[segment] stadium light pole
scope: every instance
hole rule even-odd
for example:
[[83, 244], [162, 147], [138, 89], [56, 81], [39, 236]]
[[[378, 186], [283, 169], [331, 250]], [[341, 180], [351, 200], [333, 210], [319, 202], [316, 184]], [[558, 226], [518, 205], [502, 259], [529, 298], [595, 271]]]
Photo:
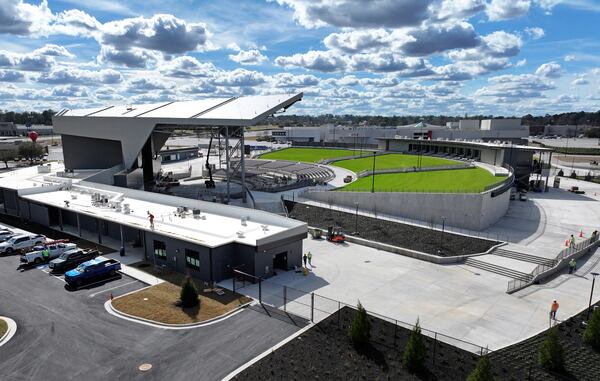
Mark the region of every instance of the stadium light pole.
[[440, 238], [439, 250], [440, 254], [442, 252], [442, 248], [443, 238], [445, 227], [445, 222], [446, 218], [445, 216], [441, 216], [442, 222], [442, 228]]
[[587, 314], [586, 319], [586, 321], [589, 321], [589, 315], [590, 313], [592, 300], [593, 296], [595, 281], [596, 276], [600, 275], [598, 274], [600, 273], [592, 272], [591, 274], [593, 277], [592, 283], [590, 296]]
[[353, 233], [351, 234], [355, 235], [359, 235], [358, 228], [358, 207], [359, 203], [357, 202], [355, 202], [355, 229]]
[[372, 184], [371, 193], [374, 193], [375, 177], [375, 167], [376, 155], [376, 151], [374, 151], [373, 154], [373, 159], [372, 176]]

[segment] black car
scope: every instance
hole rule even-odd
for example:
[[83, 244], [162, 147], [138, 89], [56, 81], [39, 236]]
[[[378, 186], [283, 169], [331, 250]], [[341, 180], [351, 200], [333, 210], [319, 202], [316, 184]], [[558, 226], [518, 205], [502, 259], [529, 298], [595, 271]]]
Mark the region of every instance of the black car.
[[49, 267], [52, 272], [64, 272], [76, 268], [80, 264], [89, 260], [96, 258], [100, 253], [96, 250], [92, 250], [72, 249], [63, 253], [57, 258], [49, 262]]

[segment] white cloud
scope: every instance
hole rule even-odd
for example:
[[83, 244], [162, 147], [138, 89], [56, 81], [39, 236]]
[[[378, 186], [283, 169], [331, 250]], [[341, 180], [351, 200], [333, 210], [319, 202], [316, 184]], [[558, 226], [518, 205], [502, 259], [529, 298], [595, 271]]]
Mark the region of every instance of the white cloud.
[[61, 57], [59, 56], [65, 57], [72, 58], [76, 57], [65, 48], [65, 47], [53, 44], [47, 44], [33, 51], [33, 54], [50, 56]]
[[551, 62], [549, 63], [545, 63], [539, 66], [535, 73], [537, 75], [542, 77], [551, 78], [559, 78], [561, 75], [561, 65], [555, 62]]
[[54, 84], [79, 84], [92, 85], [101, 83], [104, 84], [116, 84], [122, 82], [123, 80], [121, 73], [112, 69], [103, 69], [99, 71], [93, 71], [65, 66], [64, 67], [56, 68], [49, 72], [41, 75], [36, 80], [41, 83]]
[[220, 86], [240, 86], [238, 87], [255, 86], [263, 83], [266, 81], [266, 77], [262, 73], [255, 71], [251, 71], [244, 69], [238, 69], [231, 71], [224, 71], [216, 73], [211, 82], [215, 85]]
[[527, 60], [526, 59], [522, 59], [516, 62], [515, 67], [521, 67], [526, 65], [527, 64]]
[[0, 33], [4, 33], [20, 35], [28, 35], [37, 32], [44, 27], [48, 20], [52, 18], [52, 14], [47, 4], [47, 0], [43, 0], [39, 5], [24, 3], [22, 0], [10, 1], [3, 0], [0, 4]]
[[218, 70], [216, 68], [211, 62], [202, 63], [194, 57], [188, 56], [182, 56], [174, 58], [170, 61], [164, 62], [159, 68], [160, 71], [166, 75], [176, 77], [208, 77]]
[[[327, 48], [339, 50], [348, 53], [353, 53], [385, 47], [389, 47], [392, 41], [400, 42], [396, 39], [393, 39], [390, 32], [380, 28], [378, 29], [358, 29], [340, 33], [333, 33], [327, 36], [323, 41]], [[403, 35], [405, 40], [406, 41], [410, 40], [409, 36]]]
[[567, 62], [571, 62], [576, 60], [576, 56], [572, 55], [567, 55], [564, 57], [564, 61]]
[[316, 76], [312, 75], [293, 75], [289, 73], [280, 73], [273, 76], [274, 86], [282, 88], [287, 88], [294, 87], [292, 88], [303, 87], [314, 86], [319, 84], [320, 80]]
[[529, 10], [531, 4], [531, 0], [492, 0], [487, 6], [486, 10], [489, 20], [494, 21], [498, 21], [510, 19], [520, 17], [525, 15]]
[[292, 56], [280, 56], [275, 59], [275, 64], [286, 67], [302, 67], [307, 69], [325, 72], [330, 72], [341, 71], [346, 68], [347, 64], [344, 58], [336, 52], [330, 51], [312, 51], [312, 50], [302, 54], [295, 54]]
[[430, 16], [429, 6], [434, 0], [374, 0], [366, 1], [344, 0], [276, 0], [278, 4], [286, 5], [294, 9], [294, 18], [302, 25], [309, 28], [321, 27], [329, 25], [340, 27], [390, 27], [394, 28], [419, 24]]
[[539, 98], [544, 97], [544, 92], [555, 89], [555, 85], [535, 75], [529, 74], [522, 74], [520, 75], [504, 75], [492, 77], [488, 80], [490, 86], [485, 87], [478, 89], [475, 93], [476, 96], [494, 97], [499, 101], [514, 102], [514, 99], [531, 98]]
[[0, 70], [0, 82], [21, 82], [25, 80], [25, 77], [23, 73], [19, 71], [11, 70]]
[[541, 38], [545, 36], [545, 30], [539, 27], [528, 27], [523, 30], [534, 40], [536, 40]]
[[131, 68], [144, 68], [153, 65], [162, 58], [161, 55], [155, 52], [137, 48], [133, 48], [126, 50], [118, 50], [109, 46], [102, 46], [97, 58], [100, 63], [111, 64], [119, 66], [125, 66]]
[[28, 71], [45, 71], [50, 69], [55, 63], [53, 57], [47, 55], [43, 55], [35, 52], [31, 53], [22, 54], [4, 51], [0, 51], [0, 67]]
[[240, 50], [236, 55], [229, 55], [229, 59], [235, 62], [237, 62], [243, 65], [259, 65], [269, 60], [267, 56], [263, 55], [259, 50], [253, 49], [255, 50], [246, 50], [248, 51]]

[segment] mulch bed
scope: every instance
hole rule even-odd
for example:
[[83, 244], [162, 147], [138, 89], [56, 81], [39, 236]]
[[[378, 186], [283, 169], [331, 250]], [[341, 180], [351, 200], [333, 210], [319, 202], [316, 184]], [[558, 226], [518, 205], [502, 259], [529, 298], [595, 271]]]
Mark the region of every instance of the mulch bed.
[[[297, 338], [271, 353], [236, 376], [235, 380], [410, 380], [465, 380], [475, 366], [478, 359], [477, 355], [441, 342], [424, 337], [428, 351], [426, 372], [415, 376], [409, 373], [402, 367], [402, 355], [410, 334], [409, 330], [371, 316], [371, 343], [367, 349], [359, 352], [351, 345], [347, 331], [354, 313], [353, 309], [346, 307], [319, 323]], [[517, 344], [492, 353], [490, 357], [496, 380], [598, 380], [600, 373], [600, 354], [581, 342], [582, 329], [580, 324], [585, 317], [585, 311], [559, 325], [559, 337], [565, 351], [566, 369], [565, 374], [551, 374], [542, 369], [537, 362], [538, 350], [544, 338], [543, 333]], [[435, 345], [435, 356], [432, 350]]]
[[[358, 227], [359, 237], [365, 239], [445, 257], [479, 253], [487, 251], [498, 242], [444, 232], [443, 238], [440, 231], [359, 215], [358, 220]], [[291, 217], [298, 220], [308, 222], [310, 226], [321, 228], [326, 230], [328, 226], [340, 226], [347, 235], [356, 229], [356, 217], [355, 213], [350, 213], [288, 201], [285, 202]], [[442, 253], [438, 252], [441, 247]]]

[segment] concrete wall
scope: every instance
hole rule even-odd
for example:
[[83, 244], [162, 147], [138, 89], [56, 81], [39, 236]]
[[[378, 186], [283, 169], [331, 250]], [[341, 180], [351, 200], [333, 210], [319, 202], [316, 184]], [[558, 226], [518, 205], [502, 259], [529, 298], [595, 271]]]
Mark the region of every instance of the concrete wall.
[[509, 201], [509, 191], [492, 198], [490, 193], [478, 194], [415, 193], [386, 193], [320, 191], [322, 192], [307, 192], [302, 196], [314, 200], [350, 208], [355, 208], [355, 202], [359, 204], [359, 209], [372, 213], [382, 213], [394, 216], [419, 220], [439, 224], [442, 216], [446, 217], [446, 224], [457, 227], [474, 230], [482, 230], [493, 224], [507, 212]]
[[45, 226], [49, 226], [49, 215], [47, 206], [42, 206], [34, 203], [30, 203], [30, 218], [32, 221]]
[[481, 130], [517, 130], [521, 128], [521, 119], [491, 119], [481, 120]]
[[480, 126], [480, 121], [478, 120], [461, 120], [458, 122], [458, 126], [460, 130], [479, 130]]
[[62, 134], [62, 140], [65, 169], [101, 169], [113, 167], [123, 162], [123, 157], [120, 142], [115, 140], [92, 138]]

